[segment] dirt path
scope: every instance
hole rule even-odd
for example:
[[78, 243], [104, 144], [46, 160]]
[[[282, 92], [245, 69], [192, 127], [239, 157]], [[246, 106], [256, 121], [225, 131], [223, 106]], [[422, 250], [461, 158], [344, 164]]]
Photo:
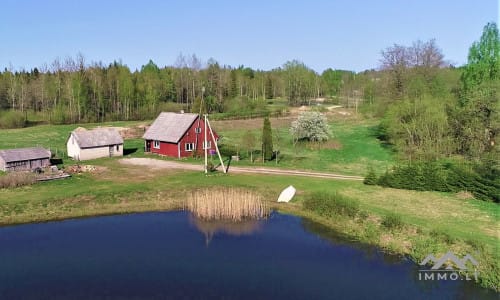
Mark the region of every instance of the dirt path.
[[[242, 173], [261, 174], [280, 175], [297, 176], [321, 178], [348, 180], [363, 180], [363, 177], [336, 174], [305, 171], [284, 169], [279, 169], [256, 167], [229, 167], [229, 173]], [[146, 166], [153, 169], [179, 169], [188, 170], [203, 171], [203, 166], [187, 163], [182, 163], [178, 162], [161, 160], [150, 158], [128, 158], [119, 160], [119, 163], [140, 166]]]

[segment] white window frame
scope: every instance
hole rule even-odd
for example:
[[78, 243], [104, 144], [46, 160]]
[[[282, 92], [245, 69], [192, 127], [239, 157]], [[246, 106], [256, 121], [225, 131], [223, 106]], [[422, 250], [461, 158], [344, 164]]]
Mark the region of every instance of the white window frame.
[[160, 141], [156, 140], [154, 140], [153, 143], [153, 148], [158, 149], [160, 149]]
[[195, 133], [199, 134], [199, 133], [203, 132], [202, 131], [201, 127], [196, 127], [195, 129]]
[[203, 146], [203, 150], [206, 149], [211, 149], [211, 141], [207, 141], [207, 147], [205, 147], [205, 142], [204, 140], [202, 144]]
[[194, 151], [194, 143], [185, 143], [185, 150], [186, 152], [190, 152]]

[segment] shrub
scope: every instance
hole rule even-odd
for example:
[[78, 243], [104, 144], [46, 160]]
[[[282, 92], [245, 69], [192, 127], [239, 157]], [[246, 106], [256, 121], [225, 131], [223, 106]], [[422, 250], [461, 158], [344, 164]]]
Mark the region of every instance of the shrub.
[[374, 170], [371, 166], [370, 168], [369, 166], [368, 173], [364, 179], [364, 184], [369, 185], [376, 185], [378, 180]]
[[328, 217], [332, 217], [336, 215], [342, 215], [351, 217], [355, 217], [360, 211], [359, 207], [359, 203], [357, 200], [351, 199], [337, 193], [316, 192], [310, 195], [305, 199], [304, 204], [304, 208], [308, 210], [312, 211], [322, 216]]
[[218, 147], [221, 154], [221, 155], [226, 156], [230, 156], [237, 155], [238, 151], [234, 142], [227, 138], [223, 137], [221, 137], [218, 142]]
[[25, 117], [23, 113], [19, 111], [8, 111], [4, 112], [0, 112], [0, 128], [8, 129], [13, 128], [21, 128], [25, 126]]
[[390, 213], [386, 215], [385, 215], [382, 220], [382, 226], [383, 226], [389, 229], [400, 229], [404, 227], [404, 223], [401, 216], [398, 214], [394, 213]]
[[435, 229], [435, 228], [430, 231], [431, 238], [432, 237], [441, 241], [448, 244], [451, 244], [457, 240], [451, 235], [449, 233], [439, 229]]
[[207, 171], [210, 172], [215, 172], [216, 170], [216, 168], [214, 164], [212, 163], [214, 162], [208, 161], [207, 164]]
[[472, 164], [466, 165], [462, 164], [444, 163], [425, 161], [423, 162], [415, 162], [411, 164], [395, 166], [392, 170], [386, 172], [378, 178], [377, 184], [383, 186], [402, 189], [406, 189], [423, 191], [426, 190], [448, 192], [452, 192], [467, 191], [472, 193], [475, 198], [487, 201], [500, 202], [500, 173], [495, 168], [477, 164]]

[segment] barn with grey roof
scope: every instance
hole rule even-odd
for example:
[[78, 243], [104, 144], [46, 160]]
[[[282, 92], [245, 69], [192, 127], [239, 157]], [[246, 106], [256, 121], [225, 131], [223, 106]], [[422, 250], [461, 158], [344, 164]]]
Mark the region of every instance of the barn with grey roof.
[[24, 148], [14, 149], [0, 150], [0, 171], [27, 171], [50, 166], [51, 151], [40, 147], [33, 147], [31, 148]]
[[117, 130], [113, 128], [99, 128], [91, 130], [87, 130], [83, 128], [78, 128], [72, 131], [67, 141], [67, 148], [68, 156], [73, 158], [75, 160], [86, 160], [100, 158], [104, 157], [123, 156], [123, 139]]

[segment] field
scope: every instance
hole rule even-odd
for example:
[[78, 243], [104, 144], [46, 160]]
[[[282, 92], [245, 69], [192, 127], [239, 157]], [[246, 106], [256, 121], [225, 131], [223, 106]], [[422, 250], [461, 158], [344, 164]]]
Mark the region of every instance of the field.
[[[308, 143], [294, 143], [289, 131], [290, 124], [295, 118], [293, 113], [291, 117], [271, 118], [274, 148], [280, 151], [278, 165], [274, 161], [265, 163], [268, 166], [296, 169], [323, 171], [349, 175], [366, 175], [368, 166], [372, 167], [380, 173], [386, 170], [394, 161], [392, 150], [376, 139], [377, 120], [365, 120], [354, 115], [347, 116], [331, 112], [328, 116], [332, 138], [326, 144]], [[235, 148], [243, 159], [238, 162], [231, 162], [237, 165], [262, 165], [260, 146], [255, 146], [254, 157], [255, 162], [251, 163], [248, 149], [244, 148], [245, 143], [243, 139], [244, 133], [250, 130], [258, 140], [262, 134], [262, 118], [245, 120], [224, 121], [212, 122], [215, 129], [222, 133], [226, 143]]]
[[110, 127], [110, 126], [119, 128], [132, 127], [146, 123], [144, 122], [132, 122], [125, 122], [93, 123], [77, 125], [41, 125], [18, 129], [4, 129], [0, 130], [0, 149], [5, 149], [40, 146], [51, 150], [53, 154], [64, 158], [66, 153], [66, 141], [71, 131], [79, 127], [83, 127], [88, 129], [92, 129], [98, 127]]
[[[250, 190], [260, 195], [271, 208], [304, 216], [329, 227], [353, 239], [377, 245], [389, 251], [408, 255], [418, 262], [430, 252], [436, 255], [451, 250], [460, 255], [470, 253], [480, 262], [481, 284], [497, 290], [500, 273], [498, 244], [500, 210], [497, 204], [463, 198], [456, 194], [399, 190], [364, 185], [360, 182], [270, 175], [216, 174], [206, 176], [200, 172], [173, 170], [150, 170], [143, 167], [121, 164], [119, 158], [94, 160], [86, 163], [98, 166], [95, 172], [78, 174], [69, 179], [44, 183], [12, 189], [0, 189], [0, 225], [109, 214], [159, 210], [181, 209], [194, 188], [213, 187], [234, 187]], [[313, 145], [294, 146], [287, 132], [291, 118], [272, 119], [272, 126], [279, 131], [282, 159], [276, 167], [327, 171], [347, 174], [364, 175], [369, 164], [381, 172], [394, 161], [391, 149], [386, 148], [374, 137], [375, 123], [370, 120], [340, 119], [330, 116], [331, 127], [335, 137], [328, 147], [317, 148]], [[69, 133], [77, 125], [43, 126], [0, 131], [0, 149], [13, 147], [43, 145], [63, 154], [65, 141]], [[326, 216], [304, 208], [303, 203], [314, 192], [336, 193], [359, 204], [359, 213], [355, 216], [335, 215]], [[257, 135], [262, 125], [262, 118], [252, 120], [214, 121], [212, 125], [230, 141], [237, 141], [244, 131], [251, 130]], [[290, 184], [297, 188], [297, 195], [293, 202], [279, 205], [275, 202], [281, 190]], [[130, 157], [143, 157], [142, 141], [139, 137], [124, 141]], [[382, 224], [389, 214], [395, 214], [404, 226], [390, 229]], [[119, 127], [134, 127], [145, 122], [117, 122], [104, 125]], [[233, 165], [263, 165], [260, 161], [251, 163], [244, 153], [242, 160]], [[202, 163], [192, 157], [186, 161]], [[83, 127], [92, 128], [98, 124], [87, 124]], [[64, 160], [64, 165], [74, 164], [69, 160]], [[266, 166], [275, 166], [275, 162], [267, 162]]]
[[[290, 116], [271, 119], [275, 149], [280, 151], [278, 165], [274, 161], [263, 163], [260, 157], [260, 144], [259, 140], [262, 133], [262, 118], [240, 120], [212, 121], [212, 125], [217, 132], [223, 136], [223, 143], [238, 152], [242, 159], [238, 162], [232, 161], [233, 165], [261, 166], [332, 172], [342, 174], [364, 176], [367, 172], [367, 167], [371, 166], [381, 173], [394, 162], [392, 152], [375, 138], [376, 120], [364, 120], [353, 116], [347, 117], [340, 114], [329, 114], [329, 120], [333, 138], [327, 144], [302, 143], [294, 144], [288, 129], [296, 114]], [[125, 140], [125, 153], [136, 157], [143, 156], [143, 141], [140, 137], [142, 133], [138, 126], [152, 123], [150, 122], [111, 122], [100, 124], [62, 125], [43, 125], [19, 129], [0, 130], [0, 149], [39, 146], [48, 148], [59, 157], [65, 158], [66, 149], [65, 142], [70, 132], [80, 126], [90, 129], [100, 126], [112, 126], [121, 129], [135, 129], [136, 137]], [[241, 137], [248, 131], [252, 131], [257, 140], [254, 150], [254, 162], [250, 162], [250, 157]]]

